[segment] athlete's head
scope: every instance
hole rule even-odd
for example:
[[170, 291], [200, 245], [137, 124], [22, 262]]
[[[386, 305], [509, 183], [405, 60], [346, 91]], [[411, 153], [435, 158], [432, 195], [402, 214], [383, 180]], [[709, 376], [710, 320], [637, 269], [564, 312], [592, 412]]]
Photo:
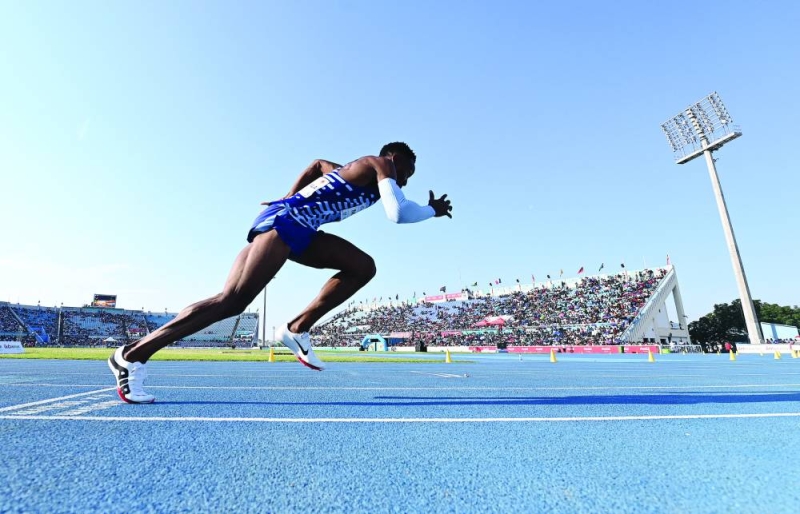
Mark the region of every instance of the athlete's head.
[[416, 155], [406, 143], [402, 142], [393, 142], [383, 146], [380, 152], [379, 156], [390, 158], [394, 163], [397, 174], [397, 184], [401, 187], [405, 185], [410, 177], [414, 174], [415, 170]]

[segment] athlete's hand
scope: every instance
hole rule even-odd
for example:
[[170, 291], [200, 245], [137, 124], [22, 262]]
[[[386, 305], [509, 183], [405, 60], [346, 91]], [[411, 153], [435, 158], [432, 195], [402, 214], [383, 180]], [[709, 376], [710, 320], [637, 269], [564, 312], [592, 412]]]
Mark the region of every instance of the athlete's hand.
[[447, 194], [445, 194], [440, 198], [435, 198], [433, 191], [429, 191], [430, 196], [428, 205], [434, 209], [435, 213], [435, 217], [439, 217], [446, 216], [452, 218], [451, 212], [452, 208], [450, 200], [446, 200]]

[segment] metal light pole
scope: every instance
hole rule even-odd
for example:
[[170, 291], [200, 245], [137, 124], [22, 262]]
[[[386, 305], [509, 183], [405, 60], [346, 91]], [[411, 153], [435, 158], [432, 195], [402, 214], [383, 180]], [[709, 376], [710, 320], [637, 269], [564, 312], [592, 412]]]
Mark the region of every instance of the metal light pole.
[[679, 114], [661, 125], [663, 131], [675, 155], [677, 164], [684, 164], [702, 155], [706, 161], [736, 279], [750, 343], [759, 344], [764, 341], [758, 321], [723, 193], [721, 188], [712, 153], [728, 142], [739, 137], [742, 133], [738, 126], [732, 125], [732, 120], [718, 94], [714, 92], [699, 102], [690, 106]]

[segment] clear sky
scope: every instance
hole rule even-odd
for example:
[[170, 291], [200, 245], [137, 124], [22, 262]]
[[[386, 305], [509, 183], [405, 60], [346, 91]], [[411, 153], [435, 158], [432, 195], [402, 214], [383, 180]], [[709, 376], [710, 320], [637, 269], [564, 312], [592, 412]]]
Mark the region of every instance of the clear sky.
[[[664, 266], [668, 253], [677, 270], [690, 321], [739, 296], [704, 161], [677, 166], [659, 124], [716, 90], [745, 135], [718, 152], [718, 168], [753, 296], [771, 303], [798, 305], [798, 189], [797, 143], [800, 5], [796, 2], [621, 2], [313, 1], [276, 2], [2, 2], [0, 10], [0, 299], [16, 303], [82, 305], [96, 293], [118, 294], [120, 308], [174, 311], [219, 291], [262, 201], [283, 197], [299, 172], [316, 157], [342, 162], [377, 152], [385, 142], [406, 140], [418, 154], [417, 171], [405, 194], [424, 204], [429, 189], [452, 198], [455, 216], [412, 225], [392, 225], [379, 205], [324, 230], [346, 237], [376, 258], [379, 275], [354, 297], [407, 296], [502, 278], [504, 283], [587, 271]], [[282, 324], [307, 304], [330, 273], [289, 263], [268, 288], [266, 327]]]

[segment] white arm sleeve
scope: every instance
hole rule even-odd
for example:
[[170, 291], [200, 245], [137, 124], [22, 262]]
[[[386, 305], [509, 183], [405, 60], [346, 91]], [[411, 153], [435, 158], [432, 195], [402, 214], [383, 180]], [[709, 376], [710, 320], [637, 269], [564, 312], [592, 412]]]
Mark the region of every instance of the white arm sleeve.
[[384, 178], [378, 182], [378, 187], [385, 211], [388, 218], [395, 223], [412, 223], [419, 222], [434, 217], [435, 213], [434, 209], [430, 205], [422, 206], [406, 198], [393, 178]]

